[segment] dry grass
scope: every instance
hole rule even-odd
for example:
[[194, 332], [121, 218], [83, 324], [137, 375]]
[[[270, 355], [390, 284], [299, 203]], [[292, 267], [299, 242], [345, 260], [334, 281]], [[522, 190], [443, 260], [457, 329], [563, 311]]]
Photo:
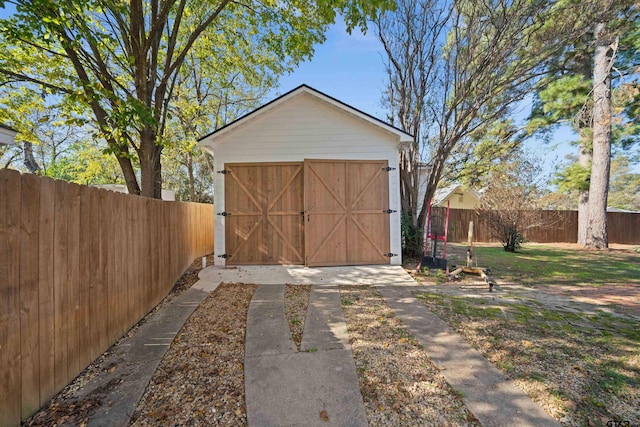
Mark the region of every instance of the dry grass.
[[285, 315], [287, 319], [291, 333], [292, 339], [297, 347], [299, 352], [303, 334], [310, 294], [311, 286], [309, 285], [286, 285], [285, 292]]
[[478, 426], [478, 422], [462, 403], [461, 396], [450, 387], [422, 347], [386, 304], [383, 298], [373, 287], [355, 286], [342, 286], [340, 289], [343, 309], [346, 320], [369, 425], [374, 426], [408, 426], [427, 425], [450, 426]]
[[[476, 279], [470, 276], [457, 283], [438, 284], [437, 277], [417, 275], [417, 279], [431, 286], [418, 296], [426, 305], [508, 376], [548, 413], [565, 426], [589, 426], [613, 424], [613, 420], [629, 422], [621, 425], [640, 425], [640, 320], [637, 316], [640, 279], [640, 252], [631, 247], [618, 247], [609, 251], [586, 251], [576, 245], [559, 244], [531, 245], [513, 255], [494, 245], [477, 245], [476, 252], [479, 265], [490, 268], [499, 285], [496, 293], [488, 294], [485, 287], [475, 285]], [[450, 258], [459, 263], [465, 259], [466, 246], [450, 245]]]

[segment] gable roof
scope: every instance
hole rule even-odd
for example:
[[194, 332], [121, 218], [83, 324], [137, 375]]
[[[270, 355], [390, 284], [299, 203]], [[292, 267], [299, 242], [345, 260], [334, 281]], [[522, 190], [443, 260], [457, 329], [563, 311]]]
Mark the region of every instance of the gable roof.
[[277, 106], [282, 104], [288, 100], [302, 94], [308, 94], [345, 112], [381, 128], [388, 132], [397, 135], [400, 142], [409, 142], [413, 141], [413, 136], [406, 132], [375, 117], [311, 87], [305, 84], [303, 84], [282, 95], [226, 125], [197, 140], [201, 144], [206, 140], [212, 140], [229, 133], [243, 124], [258, 117]]
[[438, 205], [445, 201], [458, 190], [464, 191], [472, 195], [479, 203], [480, 199], [480, 195], [473, 190], [463, 188], [461, 184], [455, 184], [442, 188], [437, 188], [434, 195], [433, 200], [434, 200], [433, 204]]

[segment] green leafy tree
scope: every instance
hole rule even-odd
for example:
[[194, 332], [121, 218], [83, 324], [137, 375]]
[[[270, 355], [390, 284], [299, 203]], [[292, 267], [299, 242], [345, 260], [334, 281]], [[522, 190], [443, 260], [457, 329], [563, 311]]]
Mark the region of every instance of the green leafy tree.
[[[556, 22], [569, 20], [574, 23], [579, 36], [569, 43], [552, 66], [537, 95], [530, 124], [530, 130], [548, 129], [561, 123], [571, 123], [579, 138], [578, 163], [569, 165], [558, 177], [565, 180], [564, 187], [571, 185], [578, 195], [578, 243], [594, 247], [606, 247], [606, 208], [611, 150], [611, 142], [617, 140], [627, 145], [635, 140], [634, 121], [622, 120], [621, 110], [630, 105], [628, 97], [618, 97], [617, 107], [615, 91], [629, 92], [629, 83], [624, 81], [625, 76], [637, 66], [637, 54], [633, 48], [638, 18], [634, 1], [581, 2], [582, 12], [575, 16], [557, 15]], [[612, 97], [612, 76], [624, 77], [614, 86]], [[558, 5], [571, 4], [571, 1], [557, 1]], [[594, 158], [594, 146], [597, 152]]]
[[256, 108], [269, 90], [276, 87], [278, 71], [263, 66], [265, 59], [272, 55], [268, 52], [252, 52], [249, 45], [241, 44], [234, 46], [237, 51], [224, 62], [219, 64], [208, 60], [222, 42], [216, 38], [204, 38], [191, 50], [177, 79], [174, 91], [174, 98], [170, 106], [171, 119], [165, 134], [165, 149], [163, 153], [163, 180], [169, 188], [176, 189], [179, 200], [202, 201], [211, 201], [212, 176], [213, 170], [211, 159], [197, 144], [197, 139], [205, 134], [230, 122]]
[[640, 173], [635, 173], [631, 171], [629, 158], [625, 156], [619, 156], [611, 161], [611, 179], [609, 193], [609, 206], [627, 210], [640, 211]]
[[[162, 185], [161, 157], [165, 142], [164, 136], [177, 79], [189, 53], [196, 45], [207, 38], [218, 39], [221, 44], [208, 60], [223, 65], [236, 51], [235, 46], [246, 46], [246, 50], [257, 53], [268, 52], [261, 65], [277, 73], [311, 56], [315, 44], [323, 41], [326, 28], [340, 12], [351, 30], [354, 26], [366, 27], [366, 21], [380, 9], [391, 6], [387, 0], [365, 2], [316, 0], [259, 1], [135, 0], [128, 2], [117, 0], [64, 0], [56, 3], [46, 0], [16, 0], [16, 15], [0, 23], [0, 31], [7, 42], [20, 49], [33, 48], [52, 61], [58, 61], [74, 71], [69, 74], [55, 74], [56, 67], [23, 70], [20, 58], [11, 57], [12, 49], [3, 53], [4, 59], [0, 61], [0, 73], [48, 88], [63, 96], [71, 97], [91, 111], [100, 137], [106, 141], [108, 149], [117, 159], [130, 193], [160, 198]], [[136, 161], [141, 169], [139, 181], [135, 168]]]

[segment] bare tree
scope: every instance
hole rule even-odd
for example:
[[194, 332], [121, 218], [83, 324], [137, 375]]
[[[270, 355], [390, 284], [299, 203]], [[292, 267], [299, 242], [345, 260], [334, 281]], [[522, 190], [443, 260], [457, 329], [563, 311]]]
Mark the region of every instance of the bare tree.
[[[445, 1], [429, 0], [399, 0], [395, 11], [376, 20], [377, 35], [385, 48], [388, 88], [384, 98], [392, 122], [415, 136], [413, 142], [401, 155], [401, 186], [402, 208], [412, 227], [420, 229], [424, 226], [427, 212], [427, 203], [433, 196], [440, 180], [453, 155], [464, 144], [471, 144], [475, 136], [509, 114], [513, 105], [524, 98], [544, 71], [545, 59], [551, 56], [559, 49], [555, 43], [547, 43], [551, 39], [556, 39], [563, 28], [551, 29], [545, 26], [550, 3], [542, 0]], [[418, 189], [423, 178], [427, 189], [418, 201]], [[421, 179], [420, 165], [427, 175]]]
[[505, 251], [513, 252], [518, 249], [525, 240], [524, 234], [528, 228], [550, 226], [556, 222], [558, 218], [551, 211], [541, 212], [542, 205], [541, 190], [545, 185], [541, 177], [540, 162], [527, 159], [524, 155], [519, 158], [510, 163], [504, 163], [501, 168], [493, 170], [486, 182], [487, 186], [483, 193], [480, 206], [475, 210], [479, 217], [489, 228], [492, 236], [501, 241]]

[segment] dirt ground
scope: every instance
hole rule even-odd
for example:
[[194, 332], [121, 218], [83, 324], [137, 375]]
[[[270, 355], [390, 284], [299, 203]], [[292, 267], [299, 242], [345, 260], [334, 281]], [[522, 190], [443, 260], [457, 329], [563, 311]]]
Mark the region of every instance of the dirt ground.
[[[603, 285], [596, 287], [582, 287], [558, 284], [546, 284], [544, 289], [537, 290], [551, 294], [565, 297], [573, 301], [602, 306], [616, 306], [618, 311], [622, 313], [640, 317], [640, 286], [632, 283], [617, 283], [613, 285]], [[457, 243], [448, 245], [448, 264], [463, 264], [466, 257], [466, 245]], [[638, 245], [611, 244], [607, 252], [615, 254], [638, 254]], [[585, 249], [580, 245], [569, 243], [547, 243], [543, 244], [527, 243], [526, 247], [547, 246], [559, 249], [566, 249], [576, 251]], [[403, 260], [403, 267], [410, 271], [414, 271], [420, 262], [420, 258], [413, 257]], [[481, 247], [500, 247], [499, 243], [481, 243], [474, 246]], [[500, 285], [501, 278], [495, 277]]]

